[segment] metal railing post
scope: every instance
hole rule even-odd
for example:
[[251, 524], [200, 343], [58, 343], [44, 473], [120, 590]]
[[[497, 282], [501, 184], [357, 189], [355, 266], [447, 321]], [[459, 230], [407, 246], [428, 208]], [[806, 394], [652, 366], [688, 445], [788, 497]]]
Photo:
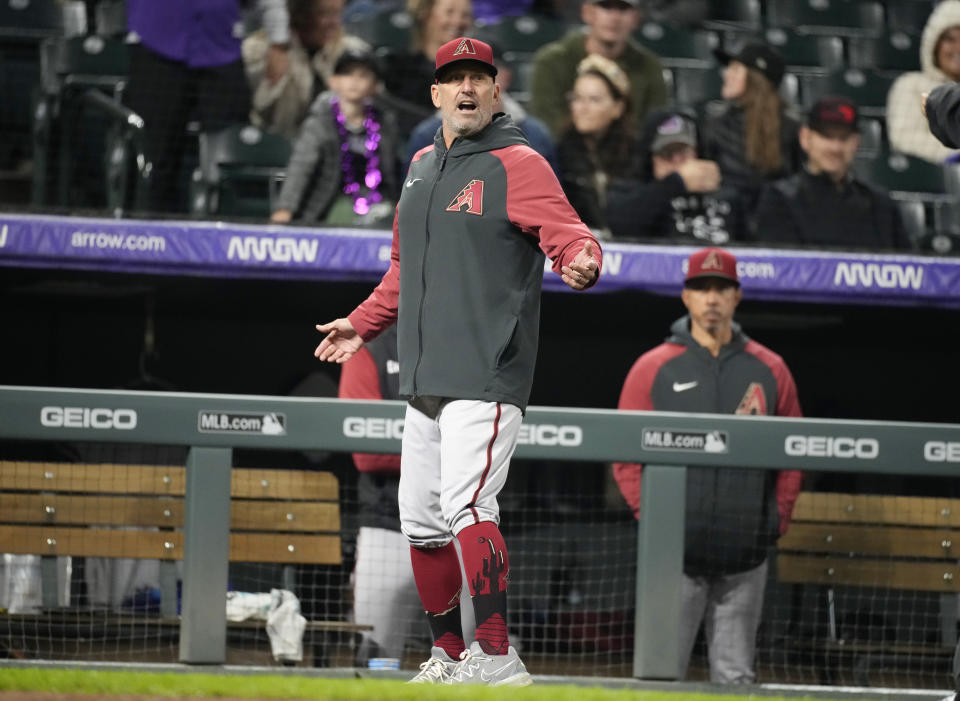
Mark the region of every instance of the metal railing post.
[[684, 545], [686, 467], [646, 465], [643, 471], [638, 537], [635, 633], [633, 676], [637, 678], [675, 680], [682, 676], [679, 643], [680, 597]]
[[226, 595], [228, 583], [230, 498], [232, 449], [192, 447], [187, 457], [182, 597], [179, 660], [184, 663], [203, 664], [221, 664], [226, 659]]

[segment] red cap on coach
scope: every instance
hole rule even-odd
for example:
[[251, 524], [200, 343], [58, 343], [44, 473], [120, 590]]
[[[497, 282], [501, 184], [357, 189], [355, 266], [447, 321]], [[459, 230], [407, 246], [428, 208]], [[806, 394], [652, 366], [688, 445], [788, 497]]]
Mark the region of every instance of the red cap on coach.
[[716, 277], [730, 280], [739, 284], [737, 269], [737, 262], [735, 256], [727, 251], [716, 247], [708, 247], [695, 252], [688, 258], [685, 282], [695, 278]]
[[446, 43], [436, 51], [435, 79], [439, 79], [441, 70], [455, 63], [466, 61], [472, 61], [482, 64], [491, 76], [497, 76], [497, 71], [491, 46], [484, 42], [473, 38], [461, 37]]

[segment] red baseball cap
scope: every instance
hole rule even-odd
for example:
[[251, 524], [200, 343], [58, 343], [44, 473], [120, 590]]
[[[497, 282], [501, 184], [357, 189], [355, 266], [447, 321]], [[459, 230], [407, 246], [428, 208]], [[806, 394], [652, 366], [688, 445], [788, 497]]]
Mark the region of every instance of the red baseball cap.
[[695, 252], [688, 258], [685, 282], [696, 278], [715, 277], [730, 280], [739, 285], [737, 270], [737, 262], [734, 255], [723, 249], [712, 247], [708, 247]]
[[460, 37], [444, 44], [436, 52], [435, 79], [438, 79], [442, 69], [459, 62], [470, 61], [482, 64], [491, 76], [497, 76], [497, 69], [494, 62], [493, 51], [490, 45], [482, 41], [466, 37]]

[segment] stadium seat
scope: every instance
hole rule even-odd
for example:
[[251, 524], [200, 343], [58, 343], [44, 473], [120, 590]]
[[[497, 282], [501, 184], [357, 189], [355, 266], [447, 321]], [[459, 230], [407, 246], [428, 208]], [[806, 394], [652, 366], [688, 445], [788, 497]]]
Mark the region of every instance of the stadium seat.
[[882, 3], [871, 0], [861, 1], [857, 0], [766, 0], [766, 25], [774, 27], [791, 27], [798, 31], [808, 33], [849, 36], [868, 35], [877, 35], [882, 32], [884, 25], [884, 16]]
[[883, 121], [878, 118], [873, 118], [865, 117], [860, 119], [860, 131], [861, 139], [858, 151], [858, 155], [862, 157], [868, 157], [875, 156], [888, 150], [885, 137]]
[[[32, 201], [38, 205], [47, 203], [50, 181], [54, 171], [59, 172], [56, 201], [61, 206], [76, 205], [98, 206], [103, 204], [106, 178], [100, 166], [106, 148], [105, 143], [112, 121], [126, 121], [128, 111], [119, 108], [129, 69], [128, 47], [122, 39], [89, 35], [66, 38], [47, 38], [41, 46], [43, 94], [35, 99], [33, 133], [34, 159]], [[105, 99], [98, 99], [91, 91], [102, 94]]]
[[681, 29], [665, 24], [654, 22], [645, 22], [633, 36], [637, 41], [657, 55], [665, 66], [674, 67], [686, 66], [701, 67], [713, 67], [716, 62], [713, 51], [719, 44], [719, 37], [715, 32], [701, 30], [697, 31]]
[[669, 68], [672, 81], [674, 99], [678, 106], [691, 107], [700, 112], [708, 101], [721, 99], [722, 76], [719, 67], [704, 68], [686, 67]]
[[916, 36], [920, 35], [936, 3], [930, 0], [885, 0], [886, 18], [886, 27], [890, 32], [899, 31]]
[[845, 96], [855, 101], [863, 115], [881, 117], [885, 114], [886, 98], [894, 78], [888, 74], [874, 70], [855, 68], [847, 68], [834, 71], [826, 75], [807, 75], [801, 77], [801, 95], [805, 106], [809, 106], [819, 98], [828, 95], [838, 95]]
[[762, 25], [762, 10], [760, 0], [726, 0], [722, 2], [709, 2], [709, 16], [701, 23], [705, 28], [722, 31], [733, 29], [750, 30], [759, 30]]
[[899, 30], [879, 37], [852, 37], [848, 43], [849, 63], [851, 67], [866, 69], [874, 69], [899, 73], [907, 71], [919, 71], [921, 67], [919, 53], [919, 37]]
[[272, 206], [292, 151], [291, 142], [284, 137], [266, 132], [252, 125], [236, 125], [214, 132], [202, 132], [199, 136], [199, 162], [191, 187], [191, 211], [196, 214], [214, 214], [268, 218], [272, 210]]
[[0, 170], [16, 170], [19, 164], [28, 159], [34, 90], [40, 81], [40, 44], [43, 39], [56, 35], [62, 31], [62, 13], [60, 4], [50, 0], [21, 0], [20, 2], [0, 1], [0, 97], [0, 152]]
[[562, 20], [543, 16], [527, 15], [505, 17], [498, 22], [485, 25], [477, 28], [476, 37], [495, 43], [501, 52], [534, 52], [545, 44], [560, 38], [571, 29], [570, 24]]
[[854, 167], [859, 176], [865, 180], [889, 191], [898, 193], [902, 192], [915, 193], [929, 201], [943, 199], [947, 192], [944, 167], [919, 158], [893, 151], [885, 151], [872, 158], [859, 157], [855, 160]]
[[[841, 37], [804, 34], [797, 32], [790, 28], [770, 27], [760, 36], [781, 54], [789, 70], [795, 74], [824, 73], [844, 66], [844, 46]], [[726, 46], [737, 46], [758, 35], [732, 32], [725, 35], [724, 42]]]
[[354, 22], [344, 23], [345, 31], [365, 40], [379, 52], [407, 49], [411, 44], [413, 18], [407, 12], [400, 10], [387, 10]]

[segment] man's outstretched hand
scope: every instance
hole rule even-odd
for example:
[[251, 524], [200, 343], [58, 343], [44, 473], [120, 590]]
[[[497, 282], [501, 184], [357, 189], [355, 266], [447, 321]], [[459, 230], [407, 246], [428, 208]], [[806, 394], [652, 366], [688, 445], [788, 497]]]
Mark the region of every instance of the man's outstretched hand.
[[323, 361], [343, 363], [350, 359], [363, 345], [363, 341], [347, 318], [338, 318], [331, 322], [321, 325], [316, 325], [316, 330], [327, 334], [318, 346], [314, 352], [315, 357]]
[[582, 290], [591, 285], [599, 273], [599, 265], [594, 255], [594, 243], [588, 240], [569, 266], [561, 266], [561, 277], [564, 283], [576, 290]]

